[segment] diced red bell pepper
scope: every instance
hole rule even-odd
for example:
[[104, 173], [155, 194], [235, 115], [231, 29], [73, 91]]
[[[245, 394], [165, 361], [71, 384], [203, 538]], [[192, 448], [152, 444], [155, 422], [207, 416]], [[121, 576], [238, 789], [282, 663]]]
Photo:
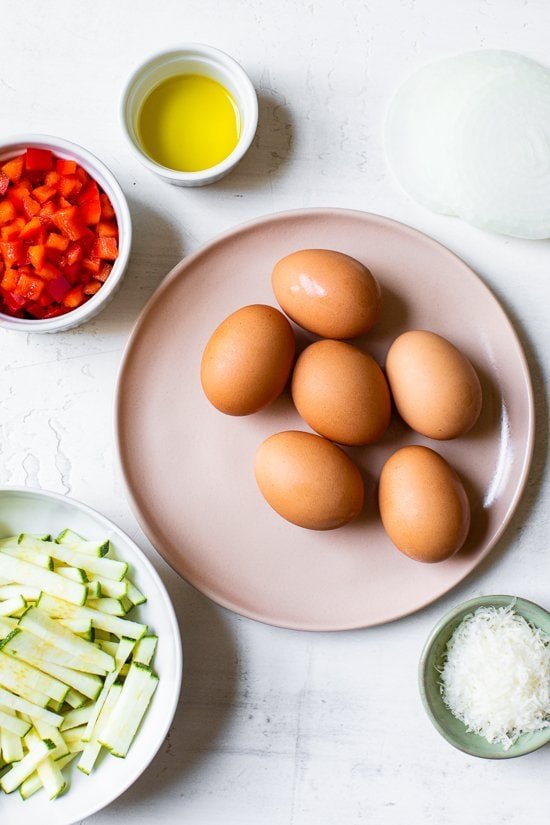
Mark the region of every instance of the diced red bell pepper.
[[26, 152], [25, 161], [26, 169], [30, 171], [47, 171], [53, 168], [53, 155], [51, 150], [32, 147], [29, 147]]
[[113, 237], [118, 238], [118, 230], [117, 226], [114, 222], [110, 221], [100, 221], [97, 225], [96, 230], [98, 237]]
[[87, 225], [97, 225], [101, 217], [101, 205], [99, 199], [95, 200], [90, 200], [82, 203], [79, 208], [80, 214], [84, 223]]
[[78, 194], [82, 188], [83, 184], [74, 174], [61, 177], [57, 185], [57, 190], [60, 195], [65, 198], [68, 199]]
[[38, 271], [38, 274], [47, 281], [54, 281], [62, 274], [60, 270], [46, 260]]
[[21, 179], [24, 168], [24, 154], [8, 161], [2, 166], [2, 170], [12, 183], [16, 183]]
[[72, 206], [66, 209], [61, 209], [52, 215], [52, 220], [57, 227], [71, 240], [76, 241], [83, 237], [88, 231], [80, 216], [76, 206]]
[[37, 302], [40, 306], [45, 308], [49, 308], [52, 302], [52, 298], [47, 289], [49, 281], [44, 289]]
[[115, 260], [118, 256], [118, 246], [116, 238], [108, 237], [98, 237], [94, 243], [92, 249], [92, 256], [106, 260]]
[[13, 221], [17, 214], [15, 207], [11, 201], [6, 200], [0, 202], [0, 225], [4, 225]]
[[100, 195], [99, 188], [95, 180], [90, 180], [82, 189], [78, 197], [77, 201], [79, 205], [86, 202], [91, 201], [100, 201]]
[[102, 262], [99, 258], [84, 258], [82, 261], [82, 267], [89, 272], [94, 276], [98, 274], [100, 270]]
[[26, 307], [26, 312], [36, 319], [41, 319], [45, 318], [48, 312], [47, 308], [51, 303], [51, 297], [47, 297], [47, 303], [42, 304], [42, 300], [47, 293], [43, 292], [42, 293], [38, 302], [28, 303]]
[[0, 242], [0, 251], [7, 267], [20, 264], [24, 261], [25, 253], [24, 248], [21, 240], [17, 240], [4, 242]]
[[103, 283], [107, 280], [112, 270], [112, 266], [107, 263], [103, 263], [101, 268], [98, 274], [94, 276], [97, 280]]
[[74, 161], [57, 158], [48, 150], [41, 150], [30, 147], [26, 153], [5, 163], [0, 169], [0, 310], [14, 317], [29, 318], [56, 317], [79, 306], [96, 294], [111, 273], [113, 260], [118, 256], [118, 231], [115, 212], [108, 197], [86, 171]]
[[45, 263], [46, 257], [46, 246], [41, 244], [42, 245], [33, 245], [28, 248], [28, 253], [29, 263], [33, 266], [35, 270], [40, 271]]
[[43, 204], [50, 200], [55, 195], [57, 191], [55, 187], [46, 185], [42, 185], [32, 190], [32, 196], [41, 204]]
[[40, 204], [33, 197], [29, 195], [25, 195], [22, 199], [22, 204], [23, 210], [29, 219], [37, 215], [40, 210]]
[[36, 238], [42, 227], [41, 219], [37, 216], [33, 216], [23, 227], [20, 232], [20, 239], [27, 240]]
[[11, 292], [15, 289], [19, 275], [18, 270], [14, 269], [7, 268], [4, 273], [1, 281], [0, 286], [4, 289]]
[[49, 234], [47, 238], [46, 245], [50, 249], [57, 250], [63, 252], [66, 250], [70, 242], [68, 238], [60, 234], [54, 232]]
[[[39, 214], [41, 219], [47, 218], [50, 219], [52, 214], [57, 211], [55, 204], [50, 200], [43, 205], [40, 210]], [[50, 221], [43, 221], [43, 223], [47, 223]]]
[[29, 190], [26, 186], [22, 185], [16, 185], [8, 190], [7, 197], [14, 205], [18, 211], [23, 211], [23, 199], [29, 195]]
[[39, 298], [45, 286], [45, 282], [40, 278], [36, 276], [23, 274], [19, 277], [16, 289], [16, 292], [24, 297], [28, 300], [35, 301]]
[[67, 159], [57, 158], [56, 163], [56, 171], [61, 175], [71, 175], [75, 174], [77, 169], [77, 165], [76, 161]]
[[101, 214], [102, 220], [111, 220], [115, 218], [116, 214], [110, 200], [106, 194], [100, 194], [101, 210]]
[[82, 276], [82, 268], [80, 262], [76, 262], [72, 264], [68, 264], [63, 266], [63, 273], [73, 286], [78, 283]]
[[61, 177], [58, 171], [53, 170], [48, 172], [44, 180], [45, 185], [52, 186], [56, 187]]
[[89, 175], [83, 167], [79, 166], [78, 165], [76, 172], [77, 175], [84, 185], [86, 183], [91, 179]]
[[91, 282], [84, 286], [84, 293], [90, 296], [96, 294], [102, 286], [102, 283], [96, 279], [91, 281]]
[[24, 307], [26, 303], [26, 299], [21, 295], [16, 292], [3, 291], [3, 298], [6, 305], [10, 312], [10, 313], [15, 314]]
[[67, 262], [69, 266], [77, 262], [82, 260], [83, 256], [83, 249], [81, 245], [73, 242], [69, 246], [67, 250]]
[[0, 233], [1, 240], [10, 241], [14, 240], [18, 238], [22, 229], [25, 225], [25, 221], [22, 217], [17, 217], [14, 222], [10, 224], [1, 228]]
[[60, 303], [71, 289], [71, 283], [61, 274], [57, 279], [49, 281], [47, 285], [47, 291], [56, 302]]
[[5, 241], [13, 240], [19, 237], [20, 228], [14, 223], [5, 226], [0, 229], [0, 238]]
[[63, 305], [71, 309], [75, 308], [79, 306], [85, 301], [86, 297], [82, 286], [76, 286], [68, 292], [65, 296], [63, 300]]

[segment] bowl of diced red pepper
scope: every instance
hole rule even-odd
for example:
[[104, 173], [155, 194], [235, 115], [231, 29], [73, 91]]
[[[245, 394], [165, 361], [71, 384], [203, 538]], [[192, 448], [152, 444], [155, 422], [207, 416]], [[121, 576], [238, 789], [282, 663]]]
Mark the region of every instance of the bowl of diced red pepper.
[[48, 332], [71, 328], [96, 315], [114, 295], [125, 273], [131, 247], [131, 221], [126, 199], [118, 183], [108, 168], [88, 151], [67, 141], [52, 137], [30, 136], [16, 139], [0, 147], [0, 326], [27, 331]]

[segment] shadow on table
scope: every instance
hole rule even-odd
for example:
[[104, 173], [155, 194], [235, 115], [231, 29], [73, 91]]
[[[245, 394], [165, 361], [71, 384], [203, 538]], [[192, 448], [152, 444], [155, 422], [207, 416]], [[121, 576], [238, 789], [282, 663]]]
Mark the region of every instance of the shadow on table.
[[81, 328], [85, 332], [91, 332], [104, 336], [115, 335], [126, 330], [129, 324], [132, 325], [146, 303], [168, 273], [183, 257], [182, 231], [171, 218], [153, 209], [150, 205], [135, 199], [130, 194], [128, 198], [133, 224], [133, 238], [131, 254], [126, 275], [119, 290], [111, 302], [100, 315]]
[[508, 316], [521, 342], [529, 368], [534, 391], [535, 413], [535, 438], [532, 462], [526, 486], [516, 510], [502, 538], [491, 552], [466, 580], [465, 589], [470, 586], [472, 577], [479, 577], [505, 553], [510, 550], [531, 515], [539, 496], [548, 458], [549, 409], [545, 391], [543, 371], [534, 345], [527, 331], [521, 324], [512, 308], [496, 293]]
[[249, 150], [234, 171], [226, 177], [213, 184], [208, 188], [239, 193], [255, 189], [268, 187], [268, 178], [276, 173], [287, 162], [291, 152], [293, 136], [293, 128], [291, 114], [284, 97], [273, 90], [265, 89], [258, 91], [259, 119], [255, 138]]
[[234, 640], [223, 611], [181, 580], [171, 576], [167, 586], [175, 608], [182, 636], [184, 660], [182, 693], [173, 723], [165, 740], [153, 762], [135, 784], [108, 809], [113, 821], [119, 807], [128, 814], [130, 808], [146, 802], [149, 808], [154, 807], [156, 798], [160, 799], [175, 783], [180, 786], [180, 796], [185, 792], [185, 781], [208, 754], [216, 749], [215, 743], [222, 735], [231, 715], [237, 680], [237, 657]]

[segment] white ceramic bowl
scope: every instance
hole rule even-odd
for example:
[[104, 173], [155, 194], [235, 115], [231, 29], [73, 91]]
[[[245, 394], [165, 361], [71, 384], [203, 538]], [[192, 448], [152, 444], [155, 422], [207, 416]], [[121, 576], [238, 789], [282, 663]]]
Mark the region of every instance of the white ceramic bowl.
[[30, 133], [16, 136], [3, 141], [0, 145], [0, 164], [31, 147], [48, 149], [61, 158], [74, 160], [88, 172], [108, 195], [116, 214], [119, 232], [119, 254], [108, 278], [99, 291], [81, 306], [63, 315], [49, 319], [24, 319], [14, 318], [0, 312], [0, 326], [11, 329], [26, 332], [55, 332], [73, 328], [89, 320], [100, 312], [110, 301], [119, 289], [128, 265], [132, 239], [132, 227], [129, 209], [124, 193], [111, 171], [93, 154], [79, 145], [58, 137]]
[[[252, 143], [258, 123], [258, 102], [254, 87], [244, 70], [234, 59], [218, 49], [203, 44], [187, 43], [180, 47], [154, 56], [138, 67], [129, 80], [123, 92], [121, 108], [122, 126], [133, 152], [143, 165], [162, 179], [174, 185], [193, 187], [202, 186], [218, 180], [230, 172], [240, 161]], [[165, 79], [180, 74], [200, 74], [218, 81], [230, 92], [239, 109], [241, 121], [241, 132], [237, 146], [229, 156], [211, 168], [195, 172], [183, 172], [170, 169], [155, 162], [144, 151], [138, 138], [138, 118], [143, 101], [154, 88]]]
[[103, 752], [90, 777], [81, 773], [74, 762], [64, 769], [70, 780], [69, 790], [55, 801], [49, 801], [43, 792], [39, 791], [23, 803], [18, 793], [0, 796], [0, 822], [4, 825], [20, 825], [24, 822], [46, 822], [50, 825], [71, 825], [88, 817], [103, 808], [124, 792], [145, 770], [162, 744], [173, 720], [180, 693], [182, 674], [182, 660], [181, 641], [174, 611], [165, 587], [150, 562], [135, 544], [113, 523], [82, 503], [58, 494], [24, 488], [0, 488], [0, 536], [9, 535], [24, 531], [56, 534], [67, 526], [88, 538], [109, 538], [113, 542], [117, 557], [129, 563], [131, 577], [148, 598], [145, 604], [133, 610], [131, 616], [149, 625], [159, 638], [153, 666], [159, 677], [159, 683], [148, 711], [126, 758], [118, 759]]

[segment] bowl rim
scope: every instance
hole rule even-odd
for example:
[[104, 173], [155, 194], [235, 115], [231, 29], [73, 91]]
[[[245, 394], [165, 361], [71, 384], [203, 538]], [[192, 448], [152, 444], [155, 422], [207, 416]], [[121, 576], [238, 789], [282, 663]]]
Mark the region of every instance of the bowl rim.
[[56, 154], [72, 157], [78, 162], [82, 161], [104, 178], [108, 186], [107, 193], [115, 210], [119, 232], [119, 255], [115, 261], [109, 277], [98, 292], [82, 305], [60, 316], [49, 319], [29, 319], [15, 318], [0, 312], [0, 327], [25, 332], [55, 332], [79, 325], [95, 315], [114, 293], [124, 276], [129, 260], [132, 242], [132, 220], [127, 199], [115, 175], [103, 161], [89, 150], [79, 144], [61, 137], [46, 134], [29, 132], [9, 135], [0, 141], [0, 160], [13, 156], [28, 147], [49, 148]]
[[518, 612], [523, 615], [522, 611], [525, 607], [532, 608], [550, 618], [550, 611], [535, 602], [518, 596], [503, 594], [495, 594], [473, 597], [458, 604], [442, 616], [432, 629], [423, 647], [418, 666], [418, 687], [423, 706], [427, 716], [440, 735], [456, 749], [476, 758], [491, 760], [510, 759], [517, 758], [534, 752], [540, 749], [550, 742], [550, 726], [546, 729], [547, 735], [541, 742], [512, 753], [503, 750], [492, 755], [479, 753], [476, 749], [459, 744], [444, 724], [443, 726], [433, 712], [428, 696], [426, 685], [432, 677], [428, 673], [428, 660], [433, 647], [440, 636], [453, 621], [462, 614], [466, 615], [480, 607], [489, 606], [501, 607], [510, 604], [518, 607]]
[[[143, 165], [161, 178], [179, 183], [196, 184], [217, 180], [233, 169], [242, 159], [250, 147], [256, 133], [258, 122], [258, 100], [255, 88], [248, 74], [237, 60], [221, 49], [199, 42], [189, 41], [154, 53], [136, 67], [124, 85], [120, 100], [119, 114], [123, 133], [134, 154]], [[225, 158], [215, 165], [199, 171], [189, 172], [173, 169], [156, 162], [149, 156], [133, 138], [128, 123], [128, 105], [130, 94], [142, 75], [154, 64], [162, 60], [166, 62], [175, 55], [188, 59], [193, 57], [206, 58], [234, 76], [239, 86], [243, 89], [247, 119], [245, 123], [245, 127], [233, 151]]]
[[91, 807], [79, 815], [79, 819], [85, 819], [104, 809], [129, 789], [150, 765], [160, 749], [169, 731], [176, 713], [181, 694], [183, 674], [183, 644], [175, 610], [167, 590], [160, 576], [146, 555], [122, 528], [94, 508], [75, 498], [56, 492], [34, 487], [2, 485], [0, 489], [0, 496], [5, 493], [12, 493], [39, 497], [65, 503], [75, 507], [103, 524], [109, 530], [122, 535], [153, 579], [163, 597], [163, 601], [171, 626], [174, 642], [175, 686], [174, 697], [165, 718], [165, 723], [157, 729], [159, 733], [153, 747], [137, 769], [115, 789], [109, 790], [106, 800], [97, 805], [93, 803]]

